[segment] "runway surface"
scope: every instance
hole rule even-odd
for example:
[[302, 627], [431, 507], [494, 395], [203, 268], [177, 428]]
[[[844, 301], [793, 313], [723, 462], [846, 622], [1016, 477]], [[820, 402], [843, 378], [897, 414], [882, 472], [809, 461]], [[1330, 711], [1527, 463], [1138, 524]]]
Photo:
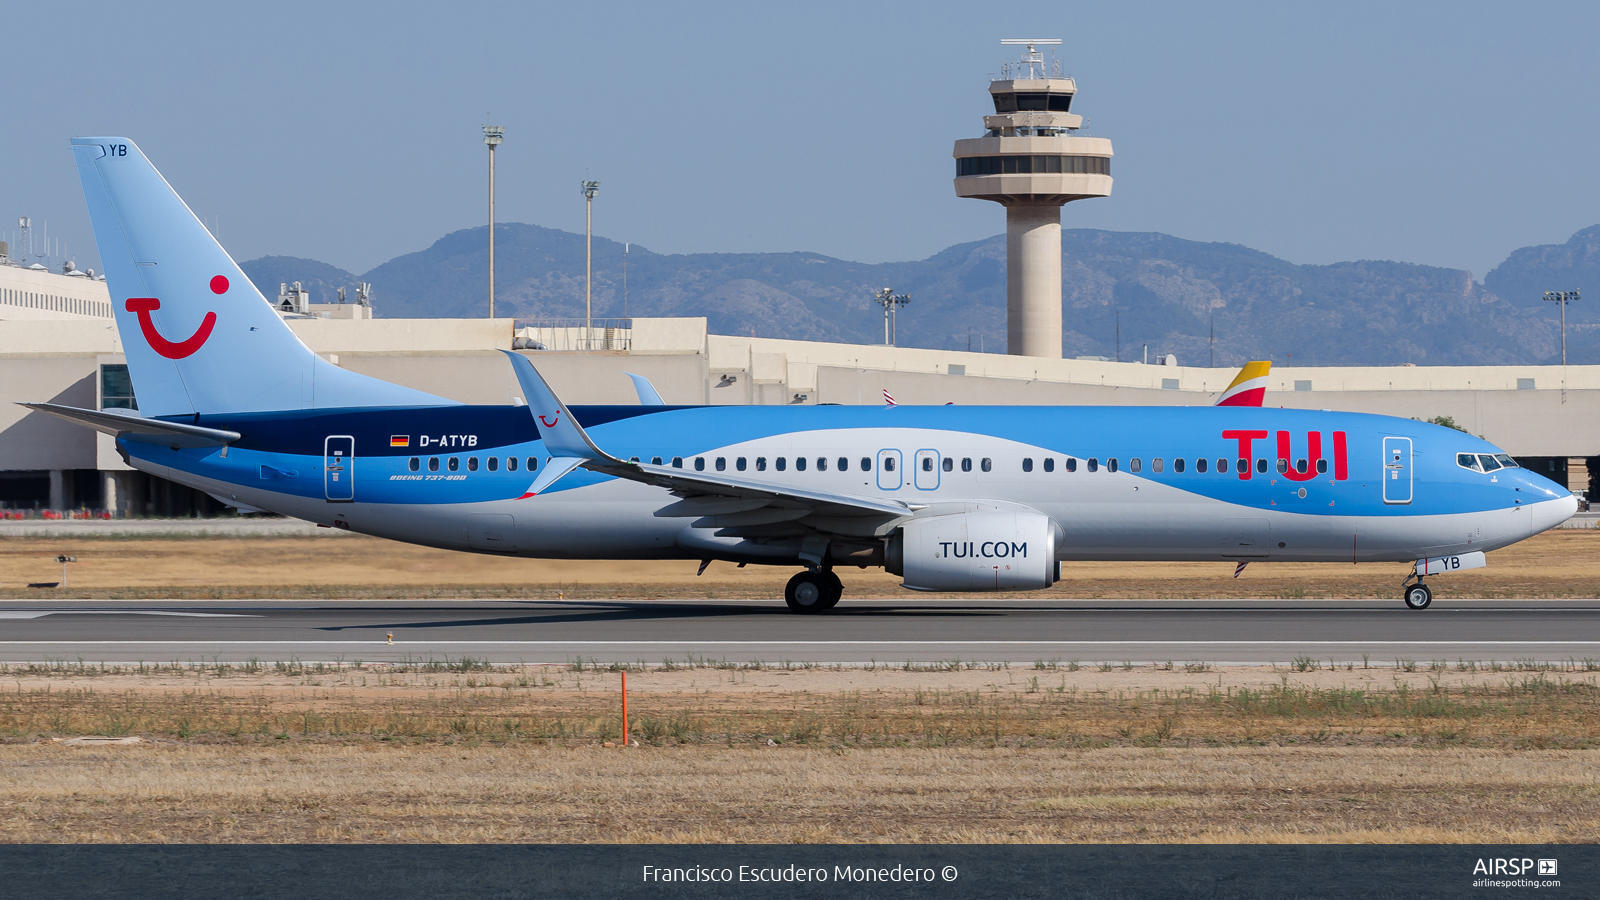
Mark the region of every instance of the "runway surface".
[[1600, 600], [1437, 600], [1428, 611], [1410, 611], [1397, 600], [1136, 600], [1048, 601], [908, 598], [904, 601], [847, 601], [827, 615], [797, 616], [775, 601], [189, 601], [0, 601], [0, 661], [171, 662], [276, 660], [389, 662], [468, 657], [500, 663], [560, 663], [574, 660], [659, 662], [697, 657], [734, 661], [854, 663], [981, 661], [1288, 663], [1298, 656], [1377, 664], [1410, 660], [1600, 660]]

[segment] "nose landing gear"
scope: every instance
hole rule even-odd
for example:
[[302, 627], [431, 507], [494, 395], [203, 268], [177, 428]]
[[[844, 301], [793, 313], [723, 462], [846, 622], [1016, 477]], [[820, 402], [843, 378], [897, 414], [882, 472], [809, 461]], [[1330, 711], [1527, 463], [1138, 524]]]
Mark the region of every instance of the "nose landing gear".
[[1427, 609], [1432, 600], [1432, 591], [1424, 582], [1415, 564], [1413, 570], [1402, 585], [1404, 601], [1408, 608], [1415, 610]]
[[785, 601], [790, 610], [799, 613], [819, 613], [833, 608], [841, 600], [843, 589], [842, 583], [831, 569], [815, 569], [798, 573], [790, 579], [785, 588]]

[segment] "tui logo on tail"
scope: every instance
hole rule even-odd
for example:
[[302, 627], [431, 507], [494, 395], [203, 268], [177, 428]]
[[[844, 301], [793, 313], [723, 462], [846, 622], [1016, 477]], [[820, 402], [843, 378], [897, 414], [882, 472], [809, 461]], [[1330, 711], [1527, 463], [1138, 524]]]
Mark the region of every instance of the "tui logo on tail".
[[[150, 314], [161, 307], [161, 301], [156, 298], [129, 298], [125, 305], [127, 311], [136, 313], [141, 330], [149, 345], [161, 356], [175, 360], [189, 357], [199, 350], [210, 336], [217, 320], [216, 313], [211, 311], [206, 313], [199, 328], [187, 339], [177, 342], [170, 341], [159, 333]], [[219, 275], [211, 279], [209, 286], [213, 293], [222, 294], [228, 290], [229, 282], [225, 276]]]

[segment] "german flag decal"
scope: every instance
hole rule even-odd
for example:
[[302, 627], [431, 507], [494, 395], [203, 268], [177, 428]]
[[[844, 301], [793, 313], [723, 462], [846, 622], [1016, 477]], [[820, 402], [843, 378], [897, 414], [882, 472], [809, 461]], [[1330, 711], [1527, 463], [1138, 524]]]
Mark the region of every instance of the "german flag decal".
[[390, 447], [409, 447], [410, 443], [409, 435], [393, 435], [390, 439]]

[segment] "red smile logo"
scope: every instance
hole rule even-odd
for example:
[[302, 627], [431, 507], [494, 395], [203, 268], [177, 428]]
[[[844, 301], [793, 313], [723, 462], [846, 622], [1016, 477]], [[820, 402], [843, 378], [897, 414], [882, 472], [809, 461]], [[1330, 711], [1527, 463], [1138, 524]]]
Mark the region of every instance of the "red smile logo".
[[559, 421], [559, 412], [549, 421], [547, 421], [545, 416], [541, 415], [538, 416], [538, 420], [544, 427], [553, 428]]
[[[210, 336], [217, 320], [216, 312], [207, 311], [199, 328], [187, 339], [177, 342], [171, 341], [160, 335], [149, 313], [162, 307], [158, 298], [129, 298], [124, 305], [127, 311], [136, 313], [141, 330], [147, 342], [159, 355], [173, 360], [186, 358], [197, 352]], [[227, 291], [229, 283], [226, 277], [218, 275], [212, 279], [209, 286], [213, 293], [221, 294]]]

